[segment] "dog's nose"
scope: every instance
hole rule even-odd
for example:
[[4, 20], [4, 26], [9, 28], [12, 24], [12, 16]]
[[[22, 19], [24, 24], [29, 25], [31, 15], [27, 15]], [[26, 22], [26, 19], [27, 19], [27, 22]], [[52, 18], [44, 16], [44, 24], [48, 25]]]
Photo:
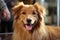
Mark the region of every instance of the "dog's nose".
[[27, 19], [27, 22], [30, 23], [31, 23], [31, 19]]

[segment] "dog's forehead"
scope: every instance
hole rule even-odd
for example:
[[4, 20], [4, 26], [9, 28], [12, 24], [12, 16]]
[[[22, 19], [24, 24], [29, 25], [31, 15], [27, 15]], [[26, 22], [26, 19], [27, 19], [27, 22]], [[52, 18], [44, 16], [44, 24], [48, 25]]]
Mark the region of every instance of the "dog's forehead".
[[25, 10], [32, 10], [30, 11], [35, 10], [35, 7], [32, 5], [23, 5], [22, 9]]
[[34, 5], [22, 5], [25, 7], [29, 7]]

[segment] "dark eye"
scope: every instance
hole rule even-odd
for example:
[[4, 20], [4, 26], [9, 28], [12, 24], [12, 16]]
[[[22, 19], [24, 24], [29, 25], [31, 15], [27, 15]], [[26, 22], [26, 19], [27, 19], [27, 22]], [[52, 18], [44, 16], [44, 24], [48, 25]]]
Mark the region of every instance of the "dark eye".
[[34, 12], [31, 14], [35, 15], [37, 13]]
[[26, 13], [25, 12], [21, 13], [25, 15]]

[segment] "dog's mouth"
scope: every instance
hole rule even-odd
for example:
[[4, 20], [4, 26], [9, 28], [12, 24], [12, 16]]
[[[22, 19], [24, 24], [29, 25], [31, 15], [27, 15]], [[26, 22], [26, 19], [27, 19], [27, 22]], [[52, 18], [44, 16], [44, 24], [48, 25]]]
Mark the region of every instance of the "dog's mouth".
[[33, 24], [30, 23], [24, 24], [24, 27], [27, 29], [25, 30], [31, 31], [37, 24], [36, 20]]
[[33, 27], [33, 24], [25, 24], [25, 26], [26, 30], [31, 31]]

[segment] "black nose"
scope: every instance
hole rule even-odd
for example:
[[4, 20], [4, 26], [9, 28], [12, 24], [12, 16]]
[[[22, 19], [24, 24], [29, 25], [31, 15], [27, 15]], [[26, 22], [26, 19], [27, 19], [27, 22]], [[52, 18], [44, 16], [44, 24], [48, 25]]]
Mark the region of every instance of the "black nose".
[[30, 23], [31, 23], [31, 19], [27, 19], [27, 22]]

